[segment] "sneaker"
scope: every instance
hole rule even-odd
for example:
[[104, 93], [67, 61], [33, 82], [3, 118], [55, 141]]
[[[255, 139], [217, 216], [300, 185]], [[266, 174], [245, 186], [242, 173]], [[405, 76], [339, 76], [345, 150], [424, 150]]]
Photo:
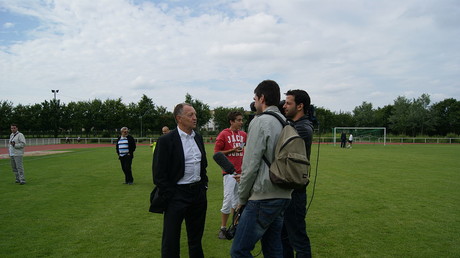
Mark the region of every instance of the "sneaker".
[[221, 228], [219, 231], [218, 238], [221, 239], [226, 239], [226, 228]]
[[25, 183], [27, 182], [23, 181], [19, 183], [21, 184], [19, 185], [22, 185], [27, 184]]

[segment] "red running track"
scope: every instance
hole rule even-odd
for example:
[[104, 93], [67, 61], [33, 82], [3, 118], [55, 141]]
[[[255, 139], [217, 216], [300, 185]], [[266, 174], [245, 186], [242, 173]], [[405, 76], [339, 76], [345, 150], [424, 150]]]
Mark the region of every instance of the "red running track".
[[[67, 149], [87, 148], [106, 147], [112, 147], [116, 148], [114, 144], [56, 144], [54, 145], [47, 145], [27, 146], [25, 148], [25, 152], [38, 151], [58, 150]], [[8, 148], [0, 148], [0, 154], [8, 154]]]

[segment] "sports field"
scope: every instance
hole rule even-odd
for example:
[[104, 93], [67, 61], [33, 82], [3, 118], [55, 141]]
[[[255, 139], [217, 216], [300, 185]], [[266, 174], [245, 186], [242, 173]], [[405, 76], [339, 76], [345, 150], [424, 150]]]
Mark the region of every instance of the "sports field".
[[[329, 145], [321, 145], [315, 195], [306, 219], [314, 257], [460, 257], [460, 145], [424, 144], [404, 145], [357, 145], [350, 149], [343, 149]], [[8, 159], [0, 159], [0, 257], [160, 257], [160, 247], [163, 215], [148, 213], [148, 199], [153, 186], [151, 174], [151, 149], [147, 146], [138, 146], [133, 165], [135, 184], [131, 186], [122, 184], [124, 178], [113, 147], [78, 149], [59, 154], [24, 157], [27, 185], [15, 185]], [[230, 241], [217, 239], [220, 222], [220, 208], [222, 197], [222, 185], [220, 171], [211, 158], [213, 144], [207, 146], [209, 164], [208, 171], [209, 179], [207, 223], [203, 240], [206, 257], [229, 257]], [[183, 257], [188, 257], [184, 230], [181, 252]], [[316, 168], [317, 145], [313, 145], [312, 162]], [[310, 198], [313, 186], [312, 182], [308, 188]], [[261, 250], [258, 245], [253, 253], [257, 254]]]

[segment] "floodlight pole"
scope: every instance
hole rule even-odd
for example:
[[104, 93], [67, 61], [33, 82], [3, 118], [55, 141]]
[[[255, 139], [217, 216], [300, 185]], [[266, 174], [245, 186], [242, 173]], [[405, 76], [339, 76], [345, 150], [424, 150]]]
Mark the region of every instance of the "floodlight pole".
[[59, 93], [59, 90], [51, 90], [51, 91], [54, 95], [54, 100], [56, 100], [56, 94]]

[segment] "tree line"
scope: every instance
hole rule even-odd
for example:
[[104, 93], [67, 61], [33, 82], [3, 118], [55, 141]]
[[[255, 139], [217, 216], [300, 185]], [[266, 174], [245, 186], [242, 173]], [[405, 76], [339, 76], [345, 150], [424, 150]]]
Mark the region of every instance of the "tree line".
[[[21, 131], [32, 137], [116, 137], [121, 126], [126, 126], [131, 129], [131, 134], [141, 137], [151, 137], [160, 135], [163, 125], [172, 128], [176, 126], [172, 113], [162, 106], [155, 105], [152, 99], [144, 94], [137, 103], [124, 104], [121, 99], [94, 100], [62, 103], [58, 99], [46, 100], [39, 104], [27, 105], [19, 104], [15, 106], [9, 101], [0, 101], [0, 133], [3, 138], [9, 136], [9, 125], [13, 123], [18, 124]], [[401, 96], [397, 97], [393, 103], [380, 108], [374, 108], [372, 103], [364, 102], [351, 112], [333, 112], [323, 107], [316, 107], [314, 115], [319, 123], [316, 128], [322, 133], [330, 133], [333, 127], [386, 127], [389, 134], [397, 135], [416, 136], [420, 135], [457, 137], [460, 133], [460, 102], [455, 99], [451, 98], [432, 104], [429, 95], [423, 93], [419, 98], [411, 99]], [[245, 126], [247, 131], [248, 122], [253, 114], [245, 108], [241, 107], [228, 108], [224, 107], [218, 107], [213, 110], [206, 104], [187, 93], [184, 102], [192, 104], [197, 112], [199, 130], [206, 135], [216, 135], [219, 131], [230, 126], [226, 117], [229, 111], [237, 110], [243, 113], [246, 122]], [[209, 131], [205, 126], [211, 119], [217, 130]]]

